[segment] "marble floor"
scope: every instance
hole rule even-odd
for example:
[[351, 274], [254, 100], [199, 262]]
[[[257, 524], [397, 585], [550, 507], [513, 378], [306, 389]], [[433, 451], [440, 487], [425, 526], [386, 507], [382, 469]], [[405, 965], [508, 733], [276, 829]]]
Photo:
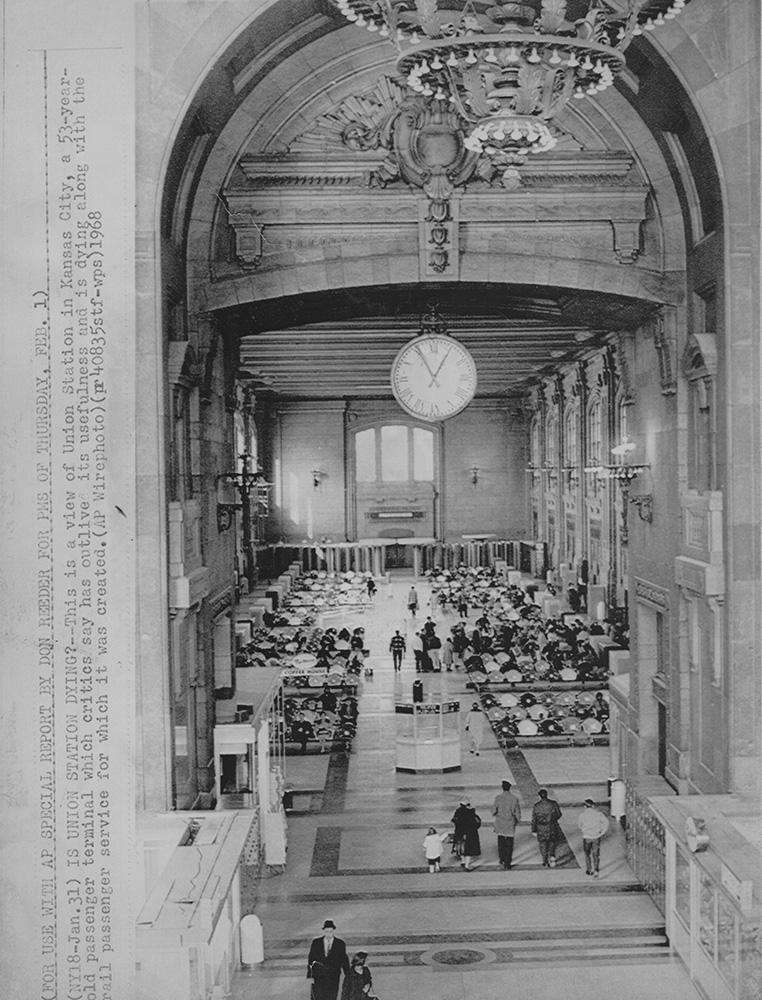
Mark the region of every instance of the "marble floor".
[[[488, 727], [480, 756], [471, 755], [463, 738], [460, 770], [444, 774], [409, 774], [395, 771], [395, 700], [410, 700], [416, 669], [409, 649], [401, 673], [394, 674], [387, 644], [396, 627], [411, 637], [415, 623], [405, 616], [404, 600], [411, 578], [397, 578], [389, 598], [382, 587], [371, 608], [350, 610], [325, 625], [364, 625], [374, 677], [361, 680], [358, 733], [350, 756], [340, 751], [286, 757], [287, 784], [295, 793], [288, 823], [288, 863], [284, 872], [270, 872], [258, 883], [256, 912], [264, 925], [265, 963], [240, 970], [231, 988], [232, 1000], [309, 999], [305, 959], [311, 938], [319, 935], [325, 918], [333, 919], [349, 953], [365, 949], [380, 1000], [493, 1000], [573, 1000], [613, 994], [620, 1000], [699, 1000], [680, 960], [670, 955], [662, 915], [636, 881], [625, 859], [623, 832], [613, 824], [601, 847], [601, 879], [586, 877], [577, 817], [587, 795], [607, 809], [608, 747], [572, 747], [502, 751]], [[482, 818], [479, 867], [465, 873], [446, 845], [441, 873], [428, 873], [421, 844], [429, 826], [450, 831], [450, 818], [463, 796], [468, 796]], [[545, 787], [561, 806], [564, 837], [556, 869], [543, 869], [528, 823], [538, 787]], [[490, 810], [503, 778], [512, 780], [524, 813], [516, 835], [513, 870], [500, 870]], [[465, 709], [473, 699], [461, 672], [422, 674], [426, 694], [460, 700]], [[420, 596], [428, 599], [428, 584], [416, 581]], [[431, 609], [424, 605], [416, 621], [420, 625]], [[454, 619], [439, 617], [442, 633]]]

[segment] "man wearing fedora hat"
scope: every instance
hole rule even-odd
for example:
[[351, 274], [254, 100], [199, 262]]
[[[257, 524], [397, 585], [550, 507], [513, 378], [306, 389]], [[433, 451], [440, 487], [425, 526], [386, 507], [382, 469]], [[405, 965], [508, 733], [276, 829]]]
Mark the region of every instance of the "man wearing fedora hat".
[[341, 972], [346, 973], [350, 971], [345, 942], [335, 936], [336, 924], [331, 920], [326, 920], [323, 925], [323, 935], [312, 940], [309, 953], [307, 978], [312, 979], [311, 1000], [337, 1000]]

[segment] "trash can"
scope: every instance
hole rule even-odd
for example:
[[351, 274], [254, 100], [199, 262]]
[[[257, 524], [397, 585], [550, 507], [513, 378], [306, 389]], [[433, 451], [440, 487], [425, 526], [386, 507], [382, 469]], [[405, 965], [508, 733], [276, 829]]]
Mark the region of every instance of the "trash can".
[[625, 803], [626, 805], [626, 786], [624, 781], [620, 779], [616, 779], [611, 782], [610, 802], [610, 813], [612, 818], [620, 820], [625, 816], [626, 812]]
[[419, 679], [413, 682], [412, 691], [413, 703], [423, 703], [423, 682]]
[[261, 922], [255, 914], [247, 914], [241, 919], [240, 926], [241, 948], [241, 964], [246, 965], [261, 964], [264, 960], [263, 930]]

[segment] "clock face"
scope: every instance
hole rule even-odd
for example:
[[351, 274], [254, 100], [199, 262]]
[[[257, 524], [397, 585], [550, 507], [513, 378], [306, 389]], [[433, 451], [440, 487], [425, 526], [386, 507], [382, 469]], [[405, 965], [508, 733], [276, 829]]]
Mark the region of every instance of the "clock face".
[[391, 382], [394, 395], [403, 409], [414, 417], [428, 421], [438, 421], [452, 416], [463, 410], [473, 399], [477, 382], [476, 367], [468, 350], [456, 340], [446, 335], [422, 335], [404, 345], [398, 353], [392, 367]]

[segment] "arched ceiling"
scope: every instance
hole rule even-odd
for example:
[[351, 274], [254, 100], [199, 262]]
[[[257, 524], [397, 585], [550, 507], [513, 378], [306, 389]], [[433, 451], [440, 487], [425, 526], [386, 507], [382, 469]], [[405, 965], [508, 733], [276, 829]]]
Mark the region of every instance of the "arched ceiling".
[[[320, 191], [333, 183], [325, 164], [337, 153], [345, 175], [348, 156], [330, 137], [330, 118], [393, 71], [393, 53], [377, 38], [347, 23], [328, 0], [274, 0], [230, 46], [198, 89], [170, 156], [162, 222], [181, 274], [187, 262], [191, 303], [196, 286], [209, 285], [199, 298], [218, 310], [226, 336], [240, 341], [240, 368], [260, 392], [291, 398], [390, 398], [389, 372], [396, 350], [416, 332], [428, 302], [435, 299], [450, 331], [470, 348], [478, 363], [480, 396], [502, 398], [523, 394], [530, 383], [564, 362], [577, 360], [615, 330], [637, 328], [657, 306], [658, 293], [645, 302], [615, 292], [631, 287], [619, 279], [609, 243], [606, 277], [594, 290], [555, 279], [547, 235], [536, 251], [549, 260], [547, 285], [511, 284], [510, 266], [493, 282], [485, 259], [483, 280], [440, 283], [411, 272], [410, 282], [367, 284], [338, 280], [334, 288], [303, 287], [299, 275], [281, 283], [280, 296], [267, 283], [289, 257], [315, 255], [326, 241], [311, 243], [303, 231], [314, 225], [310, 218], [301, 223], [293, 192], [314, 186], [316, 219]], [[689, 201], [699, 199], [705, 220], [715, 218], [701, 132], [689, 100], [664, 60], [643, 37], [628, 49], [628, 70], [615, 89], [566, 111], [558, 122], [563, 136], [556, 152], [534, 159], [528, 187], [541, 211], [552, 217], [552, 201], [584, 200], [597, 184], [603, 192], [618, 185], [630, 199], [658, 181], [663, 187], [644, 223], [644, 248], [636, 267], [643, 268], [654, 289], [681, 265], [667, 264], [662, 242], [696, 217]], [[271, 214], [281, 189], [291, 198], [292, 226], [268, 261], [266, 239], [276, 231]], [[270, 217], [249, 227], [249, 195], [267, 194]], [[346, 253], [340, 236], [328, 235], [324, 259]], [[600, 269], [600, 249], [578, 251], [588, 270]], [[394, 235], [401, 247], [412, 239], [403, 219]], [[610, 233], [612, 214], [601, 216], [599, 233]], [[477, 237], [466, 235], [467, 253], [476, 254]], [[363, 222], [355, 221], [352, 241], [360, 242]], [[240, 196], [241, 207], [233, 223], [232, 198]], [[384, 156], [371, 152], [368, 165], [375, 167]], [[317, 182], [312, 164], [323, 164]], [[418, 224], [414, 204], [409, 224]], [[266, 244], [253, 252], [249, 242]], [[571, 160], [578, 176], [568, 173]]]

